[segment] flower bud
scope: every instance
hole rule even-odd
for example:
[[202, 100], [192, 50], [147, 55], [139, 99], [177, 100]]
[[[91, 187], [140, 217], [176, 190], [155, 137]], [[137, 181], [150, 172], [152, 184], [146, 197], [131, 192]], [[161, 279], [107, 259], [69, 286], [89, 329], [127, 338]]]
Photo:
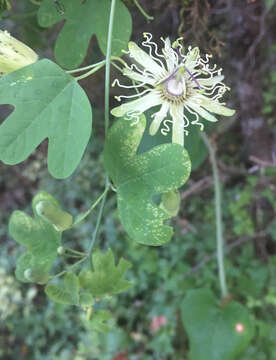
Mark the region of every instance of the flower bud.
[[38, 55], [30, 48], [26, 45], [20, 41], [11, 36], [7, 31], [0, 30], [0, 76], [9, 73], [26, 66], [32, 64], [38, 60]]

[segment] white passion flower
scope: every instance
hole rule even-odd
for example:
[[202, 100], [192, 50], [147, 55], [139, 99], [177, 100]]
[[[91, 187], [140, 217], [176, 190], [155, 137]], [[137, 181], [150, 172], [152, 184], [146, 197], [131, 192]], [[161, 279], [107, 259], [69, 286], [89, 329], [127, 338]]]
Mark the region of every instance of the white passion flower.
[[0, 30], [0, 76], [11, 72], [33, 63], [38, 60], [38, 55], [30, 48], [26, 45], [20, 41], [11, 36], [7, 31]]
[[[140, 115], [151, 107], [160, 106], [159, 111], [152, 115], [152, 120], [149, 131], [151, 135], [155, 135], [163, 121], [162, 135], [166, 135], [172, 126], [172, 142], [184, 145], [184, 135], [188, 135], [187, 127], [191, 124], [199, 125], [202, 131], [204, 127], [199, 120], [199, 116], [207, 121], [216, 122], [217, 120], [211, 113], [227, 116], [232, 116], [236, 111], [223, 106], [226, 104], [219, 101], [228, 88], [222, 82], [225, 77], [221, 75], [222, 69], [217, 69], [216, 64], [210, 69], [209, 64], [210, 55], [206, 55], [205, 59], [200, 56], [198, 47], [193, 48], [189, 47], [186, 56], [180, 42], [181, 38], [171, 44], [169, 38], [161, 39], [164, 44], [162, 54], [158, 53], [157, 44], [151, 41], [152, 35], [148, 33], [144, 33], [145, 40], [141, 44], [149, 49], [149, 54], [138, 47], [133, 41], [128, 44], [129, 51], [127, 53], [136, 63], [123, 69], [123, 74], [132, 80], [133, 86], [121, 85], [117, 79], [112, 83], [128, 89], [135, 89], [137, 94], [128, 96], [121, 95], [116, 97], [119, 102], [123, 98], [139, 98], [114, 108], [111, 112], [116, 117], [124, 117], [129, 120], [138, 121]], [[166, 118], [170, 113], [170, 119]], [[140, 92], [141, 87], [144, 91]]]

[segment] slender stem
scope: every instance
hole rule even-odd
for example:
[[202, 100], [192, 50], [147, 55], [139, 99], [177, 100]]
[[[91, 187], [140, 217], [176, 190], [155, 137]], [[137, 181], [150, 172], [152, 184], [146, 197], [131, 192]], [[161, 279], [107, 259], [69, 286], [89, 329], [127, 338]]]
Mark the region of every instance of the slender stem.
[[105, 64], [105, 60], [103, 60], [99, 62], [94, 64], [89, 65], [85, 67], [79, 68], [73, 70], [69, 70], [65, 72], [72, 74], [71, 73], [81, 72], [82, 71], [88, 70], [92, 68], [97, 67], [97, 66]]
[[78, 81], [91, 75], [97, 71], [104, 66], [104, 62], [102, 63], [96, 67], [89, 71], [84, 74], [77, 77], [75, 79]]
[[115, 9], [116, 0], [112, 0], [111, 5], [109, 21], [108, 36], [107, 42], [106, 61], [105, 85], [105, 134], [106, 136], [107, 132], [109, 126], [109, 98], [110, 78], [110, 72], [111, 54], [112, 36], [113, 28], [113, 24]]
[[208, 138], [205, 133], [201, 134], [203, 140], [205, 144], [208, 149], [212, 166], [214, 180], [215, 198], [216, 220], [216, 226], [217, 248], [217, 258], [218, 264], [220, 285], [222, 298], [226, 297], [228, 293], [226, 282], [225, 272], [224, 267], [224, 250], [223, 229], [222, 212], [221, 210], [222, 206], [221, 201], [221, 197], [220, 180], [219, 182], [217, 163], [216, 161], [215, 152]]
[[111, 63], [116, 69], [122, 73], [123, 73], [123, 71], [116, 63], [112, 62]]
[[[97, 236], [98, 235], [99, 227], [102, 217], [107, 194], [107, 191], [105, 191], [104, 194], [100, 207], [97, 219], [96, 224], [92, 237], [88, 251], [88, 253], [87, 258], [89, 259], [91, 268], [92, 270], [92, 253]], [[106, 189], [108, 190], [110, 186], [109, 180], [107, 176], [106, 178]]]
[[[109, 100], [110, 78], [111, 51], [112, 40], [113, 24], [115, 9], [116, 0], [112, 0], [111, 5], [109, 21], [108, 37], [107, 42], [106, 61], [105, 84], [105, 135], [107, 135], [109, 124]], [[92, 237], [88, 252], [88, 260], [89, 258], [91, 268], [93, 267], [92, 260], [92, 253], [98, 232], [100, 223], [102, 218], [104, 206], [106, 201], [107, 191], [110, 187], [110, 182], [108, 176], [106, 176], [105, 189], [104, 195], [102, 199], [99, 211], [95, 228]]]
[[102, 199], [107, 191], [109, 190], [109, 187], [106, 187], [104, 191], [99, 197], [85, 213], [82, 213], [78, 215], [72, 226], [73, 227], [78, 225], [89, 215]]
[[67, 252], [69, 252], [76, 255], [82, 256], [82, 257], [87, 255], [86, 253], [75, 250], [71, 248], [65, 248], [63, 249]]
[[142, 14], [142, 15], [146, 17], [147, 20], [153, 20], [154, 18], [153, 16], [149, 16], [141, 6], [138, 2], [138, 0], [133, 0], [134, 3], [139, 10]]
[[83, 262], [88, 258], [86, 257], [84, 257], [72, 265], [70, 265], [67, 269], [62, 271], [59, 273], [51, 277], [50, 280], [53, 280], [57, 278], [62, 276], [68, 272], [68, 270], [72, 269], [77, 266]]

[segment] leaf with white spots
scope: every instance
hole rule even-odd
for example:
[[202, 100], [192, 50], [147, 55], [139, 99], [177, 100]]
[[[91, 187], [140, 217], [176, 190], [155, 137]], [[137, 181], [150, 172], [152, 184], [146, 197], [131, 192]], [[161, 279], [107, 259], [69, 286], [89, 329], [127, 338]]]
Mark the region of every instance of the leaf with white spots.
[[121, 119], [116, 122], [111, 129], [107, 137], [104, 153], [105, 166], [110, 176], [117, 188], [117, 195], [119, 212], [123, 227], [134, 240], [142, 244], [157, 246], [161, 245], [169, 241], [173, 233], [173, 229], [170, 226], [164, 225], [164, 221], [168, 219], [170, 215], [155, 203], [152, 199], [154, 195], [165, 193], [177, 189], [185, 183], [190, 175], [191, 165], [187, 151], [178, 144], [164, 144], [157, 146], [145, 153], [137, 155], [136, 152], [144, 132], [146, 124], [146, 118], [142, 115], [137, 125], [133, 125], [128, 121]]

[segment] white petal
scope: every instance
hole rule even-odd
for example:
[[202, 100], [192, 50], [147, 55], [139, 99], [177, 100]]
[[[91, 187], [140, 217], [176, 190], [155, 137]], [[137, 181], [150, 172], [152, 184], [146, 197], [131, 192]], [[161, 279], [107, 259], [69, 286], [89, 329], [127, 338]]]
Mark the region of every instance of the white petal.
[[169, 104], [167, 103], [163, 103], [159, 112], [155, 113], [152, 117], [153, 117], [153, 120], [150, 126], [149, 131], [150, 135], [152, 135], [152, 136], [156, 134], [159, 128], [162, 121], [163, 121], [167, 114], [169, 108]]
[[199, 55], [199, 48], [197, 47], [195, 47], [188, 53], [185, 61], [185, 65], [190, 72], [192, 72], [194, 68], [197, 64], [197, 62]]
[[195, 111], [201, 116], [205, 119], [211, 122], [216, 122], [218, 121], [215, 117], [205, 110], [199, 105], [194, 102], [195, 101], [189, 100], [188, 100], [185, 105], [186, 105]]
[[126, 103], [114, 108], [111, 110], [111, 114], [115, 116], [116, 117], [120, 117], [131, 111], [132, 112], [137, 112], [142, 113], [149, 109], [149, 108], [153, 107], [162, 103], [162, 100], [158, 92], [152, 91], [152, 92], [133, 101]]
[[235, 110], [231, 109], [228, 108], [220, 104], [216, 101], [213, 100], [206, 97], [203, 97], [203, 99], [200, 105], [201, 106], [205, 108], [207, 110], [216, 114], [227, 116], [232, 116], [235, 112]]
[[217, 76], [211, 77], [204, 79], [196, 78], [198, 79], [196, 79], [200, 85], [205, 86], [213, 86], [217, 84], [218, 83], [223, 81], [224, 77], [223, 75], [219, 75]]
[[184, 144], [184, 119], [183, 115], [184, 107], [179, 105], [177, 106], [171, 106], [170, 111], [172, 118], [173, 122], [172, 127], [172, 143], [175, 143], [183, 146]]
[[132, 57], [148, 71], [152, 73], [155, 76], [161, 77], [164, 76], [164, 69], [156, 62], [144, 51], [137, 46], [134, 42], [129, 42], [128, 46], [131, 57]]
[[148, 84], [153, 85], [156, 83], [156, 80], [151, 77], [140, 74], [139, 73], [134, 71], [127, 68], [124, 68], [123, 73], [125, 75], [131, 79], [137, 81]]
[[178, 64], [177, 59], [174, 53], [174, 50], [172, 49], [170, 39], [167, 37], [164, 41], [164, 47], [163, 52], [166, 60], [168, 72], [172, 72]]

